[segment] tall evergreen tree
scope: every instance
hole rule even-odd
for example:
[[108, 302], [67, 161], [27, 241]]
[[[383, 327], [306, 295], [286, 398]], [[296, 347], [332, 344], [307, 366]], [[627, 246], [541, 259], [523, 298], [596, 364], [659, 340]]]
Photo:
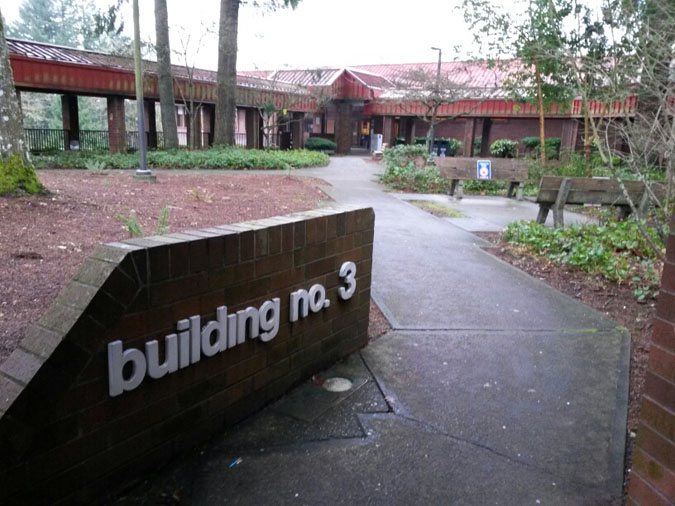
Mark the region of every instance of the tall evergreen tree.
[[[9, 36], [39, 42], [110, 52], [117, 54], [129, 53], [131, 47], [129, 38], [121, 34], [122, 25], [119, 21], [116, 6], [105, 12], [99, 11], [93, 0], [24, 0], [19, 9], [19, 20], [9, 25], [7, 31]], [[43, 128], [62, 129], [61, 102], [57, 95], [41, 93], [25, 93], [21, 96], [23, 100], [24, 127], [29, 128]], [[84, 129], [105, 129], [106, 103], [98, 99], [80, 96], [80, 127]], [[134, 111], [133, 118], [137, 117]]]
[[178, 148], [178, 143], [177, 126], [175, 112], [175, 102], [171, 66], [170, 47], [168, 25], [168, 16], [166, 0], [155, 0], [156, 49], [158, 68], [158, 84], [160, 99], [161, 117], [164, 136], [164, 144], [166, 148]]
[[79, 42], [78, 38], [80, 25], [78, 8], [74, 2], [66, 0], [24, 0], [19, 9], [20, 20], [8, 26], [8, 35], [22, 39], [66, 46], [77, 47]]

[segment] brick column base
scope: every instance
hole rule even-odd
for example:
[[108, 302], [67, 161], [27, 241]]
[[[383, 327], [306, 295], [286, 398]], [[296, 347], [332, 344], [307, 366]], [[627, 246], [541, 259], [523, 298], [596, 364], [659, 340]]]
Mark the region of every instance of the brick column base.
[[247, 149], [257, 149], [261, 148], [260, 139], [261, 119], [259, 110], [255, 108], [245, 108], [246, 145]]
[[335, 138], [337, 146], [336, 152], [343, 155], [347, 155], [350, 153], [352, 140], [352, 107], [350, 103], [347, 102], [337, 103], [337, 111], [335, 129]]
[[109, 150], [113, 153], [126, 152], [127, 144], [125, 122], [124, 98], [119, 96], [108, 96], [107, 101], [108, 131], [109, 133]]
[[675, 431], [675, 215], [672, 215], [670, 226], [671, 233], [667, 246], [667, 260], [664, 267], [651, 345], [647, 372], [640, 413], [640, 420], [628, 493], [627, 505], [675, 505], [675, 445], [673, 438]]

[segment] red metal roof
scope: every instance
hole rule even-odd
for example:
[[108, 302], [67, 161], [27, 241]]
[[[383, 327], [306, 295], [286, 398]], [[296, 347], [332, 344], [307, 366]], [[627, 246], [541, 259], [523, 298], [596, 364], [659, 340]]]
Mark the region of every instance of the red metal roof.
[[[437, 63], [363, 65], [358, 67], [267, 71], [263, 70], [243, 71], [237, 73], [237, 104], [258, 107], [272, 100], [277, 106], [299, 111], [315, 111], [317, 104], [309, 88], [326, 87], [331, 97], [366, 101], [364, 112], [368, 114], [411, 115], [410, 108], [416, 105], [414, 101], [403, 105], [396, 86], [413, 71], [420, 71], [435, 77]], [[106, 95], [110, 93], [127, 96], [134, 96], [133, 58], [11, 38], [7, 40], [16, 86], [21, 89]], [[466, 91], [464, 99], [442, 107], [440, 115], [497, 116], [527, 116], [536, 114], [536, 108], [530, 104], [518, 104], [506, 99], [502, 87], [506, 71], [480, 62], [443, 62], [440, 70], [447, 78]], [[217, 73], [209, 70], [194, 69], [196, 96], [208, 102], [214, 102], [216, 97], [215, 85]], [[629, 99], [626, 103], [615, 104], [608, 110], [601, 104], [592, 104], [592, 114], [630, 114], [636, 105]], [[148, 98], [158, 97], [156, 77], [157, 62], [145, 61], [144, 66], [149, 78], [144, 84]], [[177, 89], [185, 88], [188, 72], [182, 66], [172, 65]], [[580, 102], [575, 100], [570, 109], [556, 108], [548, 114], [577, 116], [581, 113]], [[520, 65], [516, 60], [511, 65]]]
[[[134, 71], [134, 63], [133, 58], [126, 56], [113, 55], [101, 52], [67, 47], [44, 43], [7, 38], [8, 48], [10, 56], [22, 56], [28, 58], [56, 62], [116, 69], [132, 72]], [[289, 86], [290, 83], [282, 82], [277, 83], [264, 79], [264, 72], [255, 71], [238, 74], [237, 84], [241, 86], [265, 90], [286, 91], [284, 92], [306, 94], [306, 90], [293, 86]], [[193, 80], [208, 83], [216, 83], [217, 72], [203, 69], [194, 69]], [[172, 65], [172, 75], [180, 79], [188, 79], [188, 72], [184, 65]], [[156, 62], [148, 60], [143, 60], [144, 72], [150, 74], [157, 74], [158, 66]]]
[[[500, 69], [481, 62], [441, 62], [441, 73], [449, 80], [461, 86], [469, 88], [500, 88], [506, 73]], [[354, 66], [354, 70], [364, 70], [381, 76], [393, 82], [404, 81], [411, 72], [421, 71], [431, 76], [435, 76], [437, 71], [437, 62], [429, 63], [387, 64]]]

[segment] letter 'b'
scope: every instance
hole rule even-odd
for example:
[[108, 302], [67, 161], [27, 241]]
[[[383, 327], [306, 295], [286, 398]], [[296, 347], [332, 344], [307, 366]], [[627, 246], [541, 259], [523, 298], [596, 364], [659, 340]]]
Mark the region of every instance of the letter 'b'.
[[[117, 340], [108, 344], [109, 395], [112, 397], [122, 394], [123, 392], [132, 390], [139, 386], [146, 374], [147, 366], [145, 355], [140, 350], [133, 348], [123, 351], [123, 344], [121, 340]], [[128, 378], [124, 379], [123, 368], [128, 363], [132, 363], [132, 371]]]

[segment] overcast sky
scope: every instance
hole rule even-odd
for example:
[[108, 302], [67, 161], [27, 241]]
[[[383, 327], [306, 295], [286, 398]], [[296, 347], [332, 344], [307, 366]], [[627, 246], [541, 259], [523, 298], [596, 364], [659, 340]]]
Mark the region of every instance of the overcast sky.
[[[472, 37], [460, 11], [455, 8], [462, 0], [417, 0], [413, 2], [398, 0], [302, 0], [296, 10], [284, 10], [270, 13], [245, 5], [240, 7], [238, 69], [311, 68], [322, 66], [343, 66], [374, 63], [425, 62], [436, 61], [437, 53], [429, 48], [435, 46], [443, 49], [443, 61], [465, 56], [454, 51], [455, 46], [462, 45], [470, 49]], [[203, 25], [217, 23], [219, 15], [219, 0], [167, 0], [172, 50], [180, 49], [180, 41], [189, 33], [193, 50], [204, 32]], [[215, 35], [204, 37], [196, 59], [198, 67], [217, 69], [217, 48]], [[154, 41], [154, 0], [140, 0], [141, 10], [142, 38]], [[17, 20], [19, 0], [8, 0], [2, 8], [3, 14], [8, 22]], [[129, 35], [132, 28], [130, 2], [124, 9]], [[103, 7], [111, 0], [95, 0]], [[180, 63], [174, 55], [174, 63]]]

